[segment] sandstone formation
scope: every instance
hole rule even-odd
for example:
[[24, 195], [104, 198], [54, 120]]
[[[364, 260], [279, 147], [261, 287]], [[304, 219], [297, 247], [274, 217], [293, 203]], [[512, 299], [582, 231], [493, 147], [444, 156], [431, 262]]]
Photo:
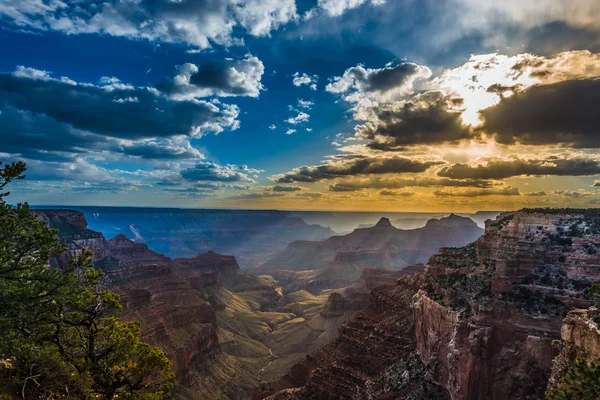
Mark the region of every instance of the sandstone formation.
[[553, 367], [548, 389], [560, 387], [561, 380], [565, 377], [567, 373], [578, 361], [582, 360], [588, 363], [592, 362], [597, 363], [600, 357], [600, 330], [597, 323], [593, 318], [598, 315], [598, 309], [594, 308], [588, 309], [579, 309], [569, 312], [562, 325], [561, 332], [560, 352], [553, 362]]
[[[84, 249], [92, 250], [95, 267], [104, 270], [103, 285], [120, 294], [124, 310], [121, 318], [141, 320], [143, 339], [164, 348], [173, 362], [177, 380], [173, 396], [178, 399], [235, 399], [248, 397], [252, 389], [259, 381], [258, 370], [271, 362], [268, 348], [255, 339], [268, 334], [277, 324], [293, 318], [293, 315], [260, 313], [261, 304], [279, 300], [281, 294], [276, 282], [247, 274], [240, 270], [235, 258], [210, 252], [188, 259], [173, 260], [148, 249], [147, 245], [134, 242], [121, 234], [107, 241], [102, 234], [89, 230], [83, 213], [66, 210], [37, 210], [38, 216], [52, 227], [59, 229], [59, 235], [68, 245], [68, 252], [55, 261], [56, 267]], [[247, 301], [227, 289], [242, 291], [250, 299], [265, 297], [262, 301]], [[234, 321], [245, 326], [247, 331], [241, 333]], [[248, 322], [254, 319], [253, 326]]]
[[[594, 359], [599, 347], [597, 326], [591, 323], [587, 311], [574, 311], [563, 321], [570, 309], [591, 305], [584, 295], [585, 289], [598, 280], [600, 261], [596, 245], [600, 232], [600, 214], [594, 210], [550, 210], [540, 209], [501, 214], [495, 221], [487, 221], [485, 235], [469, 246], [443, 249], [429, 260], [424, 274], [400, 279], [396, 287], [374, 289], [372, 303], [343, 326], [337, 339], [313, 353], [291, 369], [284, 378], [263, 385], [255, 390], [254, 398], [290, 399], [319, 398], [413, 398], [404, 391], [407, 376], [422, 392], [415, 398], [490, 399], [498, 400], [524, 398], [543, 399], [550, 376], [556, 381], [579, 358]], [[563, 340], [561, 354], [552, 365], [558, 349], [552, 344], [562, 336]], [[330, 309], [344, 308], [346, 302], [337, 296]], [[415, 376], [426, 376], [424, 381]]]
[[397, 286], [383, 287], [373, 290], [370, 305], [365, 309], [357, 314], [340, 329], [339, 336], [332, 342], [308, 356], [301, 362], [293, 366], [283, 378], [260, 386], [254, 392], [253, 399], [372, 399], [381, 398], [424, 399], [450, 399], [446, 390], [434, 380], [427, 366], [421, 361], [416, 352], [416, 343], [414, 333], [414, 318], [411, 308], [412, 299], [419, 286], [418, 279], [407, 277], [401, 279]]

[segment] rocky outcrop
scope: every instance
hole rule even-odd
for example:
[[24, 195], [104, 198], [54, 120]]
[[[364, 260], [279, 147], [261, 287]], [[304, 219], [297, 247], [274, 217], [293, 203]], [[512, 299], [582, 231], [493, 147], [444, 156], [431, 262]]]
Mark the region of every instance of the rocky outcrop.
[[279, 380], [265, 384], [255, 390], [253, 399], [301, 399], [305, 398], [326, 399], [362, 399], [389, 398], [418, 399], [449, 399], [448, 393], [433, 379], [431, 372], [416, 354], [416, 344], [414, 332], [414, 318], [411, 308], [412, 299], [419, 286], [418, 279], [407, 277], [400, 280], [397, 286], [377, 288], [373, 291], [371, 301], [368, 307], [357, 314], [340, 329], [339, 337], [331, 343], [311, 354], [306, 359], [292, 367], [289, 373]]
[[461, 249], [445, 249], [429, 260], [427, 271], [429, 282], [415, 298], [414, 305], [418, 351], [450, 392], [453, 399], [477, 399], [484, 395], [487, 399], [543, 398], [556, 350], [552, 343], [560, 337], [562, 320], [569, 310], [576, 306], [591, 304], [584, 296], [584, 289], [597, 279], [597, 266], [600, 259], [590, 248], [598, 238], [596, 228], [599, 216], [591, 212], [551, 210], [528, 210], [520, 212], [502, 214], [494, 221], [487, 221], [485, 235], [472, 245]]
[[600, 330], [596, 321], [592, 318], [598, 315], [598, 311], [595, 307], [590, 309], [579, 309], [569, 312], [562, 325], [561, 329], [560, 354], [554, 359], [551, 377], [549, 382], [548, 389], [559, 388], [562, 380], [570, 369], [573, 368], [578, 361], [582, 360], [588, 363], [594, 362], [597, 363], [600, 356]]
[[[572, 312], [562, 325], [562, 320], [573, 307], [591, 305], [584, 295], [587, 287], [596, 282], [600, 260], [595, 244], [600, 237], [600, 213], [594, 210], [525, 210], [501, 215], [495, 220], [486, 222], [485, 235], [472, 244], [459, 248], [444, 248], [429, 260], [424, 274], [399, 279], [397, 287], [383, 287], [374, 290], [371, 304], [344, 325], [337, 339], [292, 368], [286, 377], [256, 391], [257, 399], [269, 394], [275, 398], [376, 398], [388, 390], [392, 398], [403, 392], [388, 388], [381, 392], [374, 383], [383, 379], [391, 365], [402, 365], [401, 374], [413, 377], [417, 370], [429, 378], [420, 387], [444, 387], [439, 393], [455, 400], [487, 399], [504, 400], [530, 397], [535, 400], [543, 398], [551, 373], [555, 382], [578, 357], [596, 357], [599, 348], [597, 327], [583, 311]], [[557, 349], [552, 343], [563, 336], [562, 352], [552, 365]], [[337, 296], [330, 308], [344, 308], [344, 301]], [[378, 273], [375, 269], [367, 279], [376, 281]], [[397, 383], [402, 381], [401, 376], [391, 374]], [[419, 398], [434, 398], [430, 393]], [[420, 362], [411, 365], [414, 356]], [[374, 343], [386, 343], [380, 348]]]
[[414, 309], [416, 324], [417, 349], [424, 361], [433, 367], [436, 375], [449, 391], [454, 399], [509, 399], [531, 397], [543, 398], [545, 386], [555, 353], [553, 342], [557, 336], [561, 317], [536, 318], [508, 309], [480, 309], [478, 314], [465, 319], [460, 312], [444, 306], [428, 298], [423, 292], [419, 292], [414, 298]]
[[348, 294], [345, 296], [337, 292], [330, 295], [326, 304], [323, 310], [320, 314], [324, 319], [334, 318], [342, 316], [349, 311], [359, 311], [369, 305], [370, 301], [370, 294], [357, 292]]

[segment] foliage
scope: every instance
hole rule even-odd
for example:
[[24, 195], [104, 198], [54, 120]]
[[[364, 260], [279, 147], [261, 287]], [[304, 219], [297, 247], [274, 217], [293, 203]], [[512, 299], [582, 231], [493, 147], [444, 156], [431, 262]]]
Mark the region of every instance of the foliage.
[[160, 399], [171, 390], [174, 378], [170, 361], [162, 350], [140, 341], [140, 326], [138, 322], [122, 322], [113, 315], [122, 308], [117, 294], [99, 288], [102, 272], [93, 268], [89, 251], [84, 251], [59, 268], [50, 268], [50, 262], [67, 250], [66, 245], [60, 242], [56, 230], [50, 229], [32, 212], [26, 203], [13, 207], [4, 201], [9, 192], [1, 192], [9, 182], [24, 178], [25, 164], [20, 162], [0, 166], [0, 398], [49, 399], [62, 398], [85, 399]]
[[587, 364], [584, 360], [579, 360], [571, 370], [570, 369], [557, 387], [547, 392], [546, 395], [549, 400], [597, 400], [600, 396], [600, 364], [594, 363]]

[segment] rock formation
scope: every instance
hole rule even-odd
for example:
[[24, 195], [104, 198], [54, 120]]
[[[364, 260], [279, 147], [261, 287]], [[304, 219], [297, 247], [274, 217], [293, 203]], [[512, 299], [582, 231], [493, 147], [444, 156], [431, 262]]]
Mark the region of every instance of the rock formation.
[[212, 250], [221, 254], [235, 254], [241, 265], [245, 267], [252, 267], [263, 261], [264, 256], [282, 249], [293, 240], [320, 240], [331, 236], [335, 232], [321, 226], [308, 224], [300, 218], [281, 211], [265, 210], [203, 210], [168, 208], [141, 208], [99, 207], [84, 206], [75, 208], [79, 211], [84, 212], [92, 229], [101, 232], [107, 237], [113, 237], [121, 233], [138, 242], [147, 244], [152, 250], [171, 257], [193, 257], [197, 254]]
[[257, 270], [271, 274], [289, 290], [307, 289], [316, 294], [326, 288], [343, 288], [358, 280], [365, 268], [372, 267], [400, 270], [408, 266], [424, 262], [441, 247], [465, 245], [477, 239], [483, 232], [475, 223], [467, 218], [454, 215], [438, 220], [430, 220], [423, 229], [403, 230], [395, 228], [387, 218], [382, 218], [374, 227], [359, 229], [345, 236], [334, 236], [321, 242], [307, 241], [297, 241], [292, 243], [284, 250], [274, 255]]
[[[578, 357], [596, 357], [599, 347], [597, 326], [591, 323], [588, 311], [574, 311], [562, 322], [570, 309], [591, 305], [584, 295], [585, 289], [598, 280], [600, 261], [596, 245], [600, 235], [600, 213], [594, 210], [549, 210], [541, 209], [501, 214], [495, 221], [487, 221], [485, 235], [467, 247], [443, 249], [429, 260], [425, 274], [401, 278], [396, 287], [374, 289], [371, 304], [343, 326], [337, 339], [294, 366], [284, 378], [263, 385], [255, 390], [255, 398], [289, 399], [314, 398], [408, 398], [403, 385], [408, 382], [418, 386], [417, 398], [488, 399], [499, 400], [523, 398], [543, 399], [551, 373], [555, 382]], [[553, 344], [562, 333], [563, 344], [560, 356], [552, 363], [558, 351]], [[338, 297], [331, 308], [343, 308], [346, 303]]]
[[577, 362], [581, 360], [589, 364], [590, 362], [598, 363], [600, 356], [600, 330], [598, 324], [593, 318], [598, 315], [598, 309], [594, 308], [588, 309], [579, 309], [569, 312], [562, 325], [561, 330], [560, 352], [553, 362], [553, 367], [548, 389], [560, 387], [561, 380], [565, 377], [569, 370], [574, 367]]

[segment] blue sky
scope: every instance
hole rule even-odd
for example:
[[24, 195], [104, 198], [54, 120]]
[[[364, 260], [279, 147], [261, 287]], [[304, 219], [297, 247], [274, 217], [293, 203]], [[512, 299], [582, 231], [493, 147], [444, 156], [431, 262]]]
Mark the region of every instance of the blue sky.
[[[210, 207], [338, 209], [456, 210], [595, 202], [596, 149], [590, 120], [576, 128], [575, 139], [564, 140], [564, 132], [540, 132], [553, 140], [533, 140], [531, 134], [543, 128], [523, 122], [531, 132], [498, 125], [490, 132], [482, 118], [477, 124], [467, 119], [487, 115], [490, 122], [511, 93], [533, 98], [540, 86], [561, 84], [566, 92], [570, 81], [586, 79], [592, 82], [584, 87], [594, 95], [600, 45], [600, 5], [593, 1], [548, 0], [544, 2], [451, 0], [436, 1], [332, 0], [181, 0], [70, 0], [25, 0], [18, 2], [0, 0], [0, 42], [2, 46], [0, 92], [0, 161], [26, 160], [29, 166], [29, 180], [13, 189], [13, 200], [42, 204], [87, 204]], [[415, 118], [400, 109], [407, 104], [418, 105], [450, 107], [421, 121], [421, 126], [406, 125]], [[472, 89], [465, 71], [476, 63], [493, 66], [494, 76], [474, 69], [487, 87]], [[460, 126], [429, 127], [430, 122], [448, 114], [450, 120], [461, 114]], [[494, 85], [515, 84], [490, 98], [476, 97]], [[518, 172], [475, 175], [472, 169], [495, 167], [514, 170]], [[525, 61], [529, 62], [525, 78], [513, 72]], [[570, 175], [564, 172], [566, 165], [586, 166]], [[460, 106], [448, 106], [450, 98], [460, 99]], [[546, 76], [535, 70], [534, 57]], [[514, 132], [509, 139], [501, 132]]]

